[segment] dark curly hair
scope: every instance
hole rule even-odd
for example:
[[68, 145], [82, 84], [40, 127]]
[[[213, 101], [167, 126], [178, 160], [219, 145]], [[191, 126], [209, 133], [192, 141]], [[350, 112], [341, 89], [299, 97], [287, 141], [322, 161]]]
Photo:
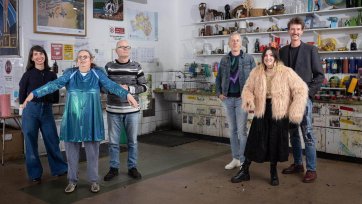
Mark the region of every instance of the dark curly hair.
[[270, 50], [272, 52], [272, 56], [274, 57], [275, 64], [276, 63], [278, 64], [280, 61], [279, 53], [277, 49], [273, 47], [269, 47], [265, 48], [265, 49], [262, 54], [262, 63], [264, 67], [266, 67], [264, 63], [264, 61], [263, 61], [267, 51]]
[[295, 18], [290, 19], [287, 25], [288, 26], [288, 30], [289, 30], [291, 25], [294, 24], [303, 26], [302, 27], [303, 30], [305, 26], [303, 19], [302, 21], [302, 19], [298, 17], [293, 17]]

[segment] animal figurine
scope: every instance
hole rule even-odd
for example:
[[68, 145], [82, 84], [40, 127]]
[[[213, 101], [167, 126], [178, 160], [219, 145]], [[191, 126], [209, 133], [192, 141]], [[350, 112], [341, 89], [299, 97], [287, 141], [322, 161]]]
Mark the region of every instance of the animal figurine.
[[224, 13], [222, 12], [220, 12], [214, 9], [208, 9], [208, 13], [212, 13], [212, 14], [214, 18], [214, 20], [223, 20], [224, 18]]
[[235, 10], [237, 11], [233, 11], [235, 19], [236, 18], [243, 18], [247, 17], [247, 9], [242, 5], [238, 6]]
[[285, 10], [284, 4], [280, 4], [278, 5], [274, 5], [268, 9], [266, 11], [268, 15], [273, 15], [284, 14]]

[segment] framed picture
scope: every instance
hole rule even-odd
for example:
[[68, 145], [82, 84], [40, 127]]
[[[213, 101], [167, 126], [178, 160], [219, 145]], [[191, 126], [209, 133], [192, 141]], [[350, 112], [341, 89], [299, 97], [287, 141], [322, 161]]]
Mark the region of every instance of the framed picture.
[[34, 16], [34, 32], [37, 33], [52, 34], [61, 35], [82, 36], [86, 36], [86, 0], [71, 0], [73, 1], [65, 0], [33, 0]]
[[123, 0], [93, 0], [93, 18], [95, 18], [109, 20], [123, 21], [123, 16], [124, 18], [123, 11]]
[[0, 2], [0, 11], [1, 17], [5, 18], [4, 19], [0, 21], [0, 56], [9, 55], [20, 56], [19, 38], [18, 27], [19, 29], [18, 16], [18, 0], [4, 0]]

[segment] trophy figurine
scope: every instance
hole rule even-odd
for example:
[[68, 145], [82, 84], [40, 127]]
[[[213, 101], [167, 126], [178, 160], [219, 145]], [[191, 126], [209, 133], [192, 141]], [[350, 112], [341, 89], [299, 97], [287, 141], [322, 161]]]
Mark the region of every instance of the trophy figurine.
[[352, 41], [350, 45], [350, 50], [353, 51], [357, 50], [357, 46], [356, 39], [358, 38], [358, 34], [350, 34], [350, 39], [351, 37]]
[[206, 9], [206, 3], [200, 3], [199, 6], [199, 10], [201, 18], [201, 22], [204, 22], [204, 20]]

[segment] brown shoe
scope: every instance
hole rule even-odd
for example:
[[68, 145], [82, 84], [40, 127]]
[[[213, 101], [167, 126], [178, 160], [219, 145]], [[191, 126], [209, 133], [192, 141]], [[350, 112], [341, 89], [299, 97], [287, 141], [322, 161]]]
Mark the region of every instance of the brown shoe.
[[314, 182], [317, 178], [317, 174], [316, 171], [310, 171], [308, 169], [303, 179], [303, 182], [306, 183], [310, 183]]
[[304, 168], [303, 165], [301, 165], [291, 164], [289, 167], [282, 170], [282, 174], [288, 174], [299, 173], [304, 172]]

